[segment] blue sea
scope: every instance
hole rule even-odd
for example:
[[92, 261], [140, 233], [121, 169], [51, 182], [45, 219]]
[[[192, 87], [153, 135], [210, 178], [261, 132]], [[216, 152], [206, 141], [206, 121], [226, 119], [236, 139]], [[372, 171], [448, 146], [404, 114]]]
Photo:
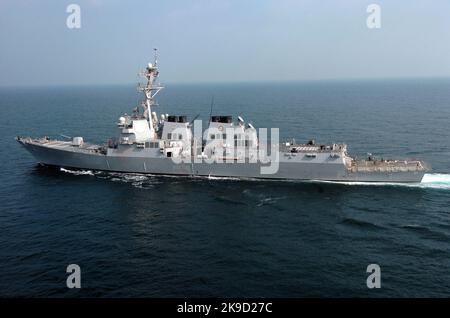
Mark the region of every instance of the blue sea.
[[[450, 297], [450, 79], [412, 79], [407, 80], [339, 81], [222, 84], [172, 84], [159, 94], [158, 112], [208, 119], [211, 97], [215, 100], [213, 114], [240, 116], [257, 127], [279, 127], [282, 138], [295, 138], [298, 142], [314, 139], [319, 143], [346, 142], [352, 155], [364, 158], [368, 152], [383, 158], [416, 158], [426, 160], [433, 168], [420, 185], [359, 184], [162, 177], [42, 168], [13, 138], [18, 135], [45, 136], [82, 136], [88, 141], [100, 144], [118, 133], [115, 123], [122, 113], [131, 111], [142, 99], [133, 85], [78, 87], [0, 88], [1, 181], [0, 186], [0, 296], [9, 297]], [[67, 289], [66, 266], [77, 263], [81, 269], [81, 289]], [[381, 289], [369, 289], [366, 284], [368, 264], [378, 264], [381, 269]]]

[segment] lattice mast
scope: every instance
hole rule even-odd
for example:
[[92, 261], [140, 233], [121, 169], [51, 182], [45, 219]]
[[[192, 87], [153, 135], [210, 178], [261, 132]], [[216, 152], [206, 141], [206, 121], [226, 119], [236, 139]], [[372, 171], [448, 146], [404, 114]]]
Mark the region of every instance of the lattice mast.
[[151, 138], [154, 139], [155, 135], [155, 128], [157, 124], [157, 119], [152, 117], [152, 107], [158, 105], [154, 98], [163, 87], [160, 83], [156, 82], [159, 74], [158, 67], [158, 59], [157, 50], [155, 47], [154, 52], [154, 60], [153, 64], [149, 63], [144, 71], [140, 72], [139, 75], [147, 79], [147, 84], [138, 84], [138, 90], [143, 92], [144, 98], [141, 105], [144, 109], [144, 116], [148, 121], [150, 130]]

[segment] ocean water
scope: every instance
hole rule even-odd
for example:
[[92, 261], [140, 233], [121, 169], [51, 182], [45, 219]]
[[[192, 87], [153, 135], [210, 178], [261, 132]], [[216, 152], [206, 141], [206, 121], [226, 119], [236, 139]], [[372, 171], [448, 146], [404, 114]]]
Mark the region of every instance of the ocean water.
[[[362, 157], [368, 152], [387, 158], [420, 158], [434, 167], [421, 184], [405, 185], [359, 183], [297, 182], [260, 181], [211, 178], [179, 178], [42, 168], [13, 138], [18, 135], [47, 136], [84, 136], [85, 140], [100, 143], [117, 134], [115, 123], [123, 112], [130, 112], [141, 99], [133, 86], [90, 87], [0, 88], [0, 150], [2, 174], [0, 188], [0, 296], [75, 297], [336, 297], [449, 297], [450, 290], [450, 80], [414, 80], [170, 85], [159, 96], [159, 112], [208, 118], [211, 96], [215, 98], [214, 113], [240, 115], [258, 127], [279, 127], [282, 138], [294, 137], [298, 141], [347, 142], [351, 154]], [[81, 267], [81, 290], [66, 288], [66, 266], [73, 263]], [[381, 266], [381, 289], [368, 289], [366, 267], [373, 262]]]

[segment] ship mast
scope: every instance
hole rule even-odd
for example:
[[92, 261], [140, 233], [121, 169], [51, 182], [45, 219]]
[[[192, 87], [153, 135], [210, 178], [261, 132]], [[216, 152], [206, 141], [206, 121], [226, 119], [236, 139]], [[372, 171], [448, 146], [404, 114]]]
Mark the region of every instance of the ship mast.
[[153, 64], [149, 63], [144, 71], [140, 72], [139, 75], [147, 79], [147, 84], [138, 84], [138, 90], [144, 92], [144, 99], [141, 104], [144, 109], [144, 116], [148, 121], [152, 140], [155, 136], [155, 127], [157, 123], [153, 120], [151, 108], [158, 105], [154, 98], [163, 87], [158, 83], [156, 81], [159, 74], [157, 65], [158, 61], [157, 50], [158, 49], [154, 48], [154, 60]]

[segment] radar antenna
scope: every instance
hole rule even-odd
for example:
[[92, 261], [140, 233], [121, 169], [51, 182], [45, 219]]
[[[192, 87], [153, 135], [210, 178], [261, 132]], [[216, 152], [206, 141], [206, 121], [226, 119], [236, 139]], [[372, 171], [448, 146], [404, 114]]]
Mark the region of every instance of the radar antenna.
[[157, 61], [158, 63], [157, 57], [158, 59], [157, 50], [158, 52], [157, 48], [153, 48], [154, 52], [154, 66], [157, 67]]

